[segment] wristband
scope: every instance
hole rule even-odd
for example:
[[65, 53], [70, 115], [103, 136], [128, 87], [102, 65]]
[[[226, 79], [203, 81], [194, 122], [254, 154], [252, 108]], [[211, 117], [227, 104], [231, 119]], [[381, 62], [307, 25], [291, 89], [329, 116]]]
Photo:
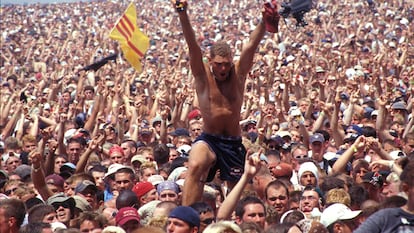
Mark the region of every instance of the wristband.
[[186, 6], [183, 4], [185, 3], [183, 3], [178, 0], [176, 2], [176, 8], [177, 12], [182, 12], [186, 10]]
[[37, 173], [39, 170], [40, 172], [41, 166], [37, 167], [39, 168], [35, 168], [32, 164], [32, 168], [33, 172]]
[[355, 154], [358, 150], [357, 147], [354, 145], [352, 145], [351, 148]]

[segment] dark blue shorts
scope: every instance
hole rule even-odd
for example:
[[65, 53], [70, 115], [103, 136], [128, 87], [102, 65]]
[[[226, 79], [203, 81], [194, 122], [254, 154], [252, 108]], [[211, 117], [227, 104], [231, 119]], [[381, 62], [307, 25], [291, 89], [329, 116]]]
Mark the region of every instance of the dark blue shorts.
[[206, 181], [209, 182], [213, 180], [215, 176], [217, 170], [220, 169], [220, 179], [228, 181], [236, 182], [240, 179], [244, 169], [246, 150], [244, 146], [243, 146], [241, 137], [231, 137], [219, 136], [203, 133], [194, 142], [202, 141], [206, 142], [209, 146], [212, 151], [216, 154], [216, 161], [214, 165], [210, 170]]

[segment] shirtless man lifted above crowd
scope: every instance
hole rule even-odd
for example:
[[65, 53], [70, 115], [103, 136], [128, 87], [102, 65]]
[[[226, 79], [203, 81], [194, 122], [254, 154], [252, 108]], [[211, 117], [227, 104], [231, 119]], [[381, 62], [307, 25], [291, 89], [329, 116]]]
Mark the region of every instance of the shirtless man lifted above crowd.
[[219, 168], [221, 179], [227, 181], [231, 187], [240, 177], [243, 172], [246, 150], [242, 144], [241, 133], [239, 122], [246, 78], [252, 66], [255, 52], [266, 31], [265, 24], [277, 25], [279, 17], [276, 8], [266, 7], [263, 20], [259, 23], [251, 34], [249, 42], [243, 46], [239, 61], [233, 63], [233, 58], [230, 46], [224, 42], [216, 42], [211, 47], [208, 62], [204, 62], [202, 51], [196, 40], [196, 37], [191, 25], [186, 11], [188, 4], [186, 0], [173, 1], [174, 5], [178, 12], [185, 39], [188, 45], [191, 69], [194, 76], [196, 90], [204, 125], [203, 134], [198, 137], [191, 150], [189, 158], [189, 168], [183, 191], [183, 205], [188, 205], [201, 200], [204, 183], [212, 180]]

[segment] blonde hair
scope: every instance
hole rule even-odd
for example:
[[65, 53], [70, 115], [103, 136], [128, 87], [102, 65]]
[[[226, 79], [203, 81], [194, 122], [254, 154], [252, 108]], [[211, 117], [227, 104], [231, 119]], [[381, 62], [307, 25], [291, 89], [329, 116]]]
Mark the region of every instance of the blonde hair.
[[351, 203], [351, 198], [350, 196], [344, 189], [340, 188], [335, 188], [330, 190], [329, 190], [326, 195], [326, 203], [327, 205], [335, 203], [341, 203], [349, 207]]
[[242, 231], [240, 227], [234, 223], [230, 221], [218, 221], [220, 222], [209, 224], [203, 232], [204, 233], [242, 233]]

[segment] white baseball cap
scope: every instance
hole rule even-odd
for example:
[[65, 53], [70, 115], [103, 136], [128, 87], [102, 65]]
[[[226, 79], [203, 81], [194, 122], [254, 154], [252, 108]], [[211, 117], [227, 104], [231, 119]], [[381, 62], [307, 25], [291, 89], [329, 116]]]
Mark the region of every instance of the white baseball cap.
[[352, 211], [350, 208], [345, 205], [341, 203], [336, 203], [329, 206], [323, 211], [321, 216], [320, 221], [325, 227], [327, 227], [336, 222], [342, 220], [350, 220], [356, 218], [361, 212], [361, 210]]

